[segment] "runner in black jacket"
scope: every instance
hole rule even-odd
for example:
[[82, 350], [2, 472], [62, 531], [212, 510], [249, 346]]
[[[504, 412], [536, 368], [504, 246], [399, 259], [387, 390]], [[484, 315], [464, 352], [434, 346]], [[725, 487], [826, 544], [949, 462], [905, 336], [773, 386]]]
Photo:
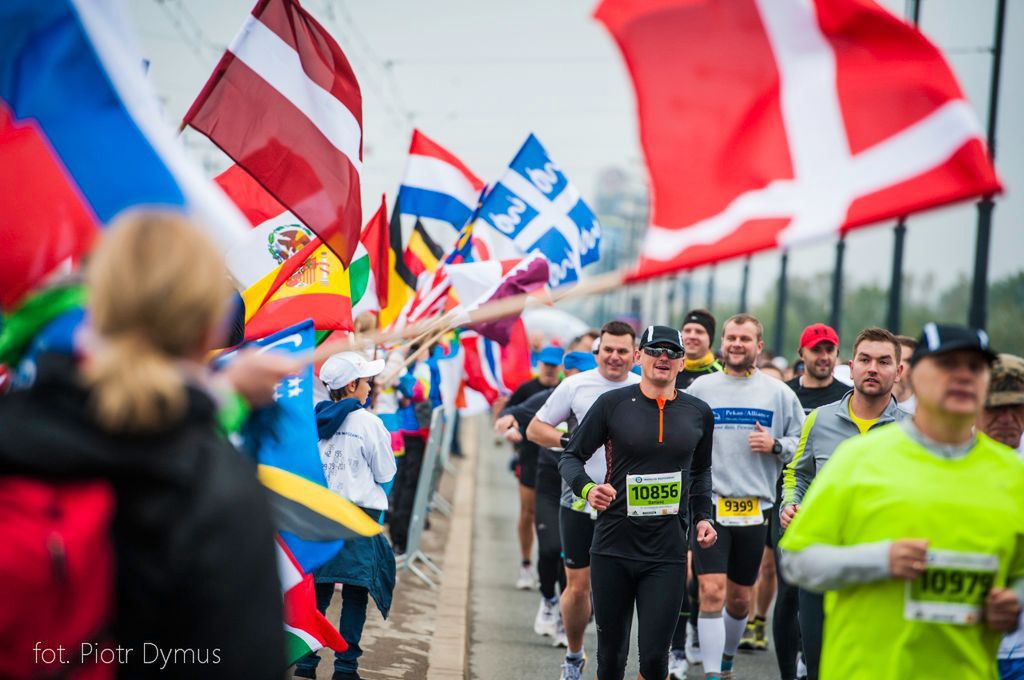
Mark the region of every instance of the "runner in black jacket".
[[[714, 418], [707, 404], [674, 389], [675, 378], [682, 365], [683, 350], [679, 331], [663, 326], [650, 326], [642, 334], [638, 356], [642, 369], [641, 384], [613, 390], [599, 397], [573, 435], [560, 460], [560, 472], [576, 494], [586, 498], [599, 512], [591, 554], [591, 574], [598, 635], [598, 678], [614, 680], [624, 677], [633, 607], [638, 608], [640, 672], [644, 678], [666, 678], [669, 645], [683, 595], [685, 579], [687, 510], [683, 502], [683, 490], [688, 488], [689, 513], [697, 530], [697, 541], [703, 546], [711, 546], [717, 538], [711, 523], [711, 452]], [[608, 459], [608, 472], [604, 484], [594, 485], [583, 464], [603, 443]]]

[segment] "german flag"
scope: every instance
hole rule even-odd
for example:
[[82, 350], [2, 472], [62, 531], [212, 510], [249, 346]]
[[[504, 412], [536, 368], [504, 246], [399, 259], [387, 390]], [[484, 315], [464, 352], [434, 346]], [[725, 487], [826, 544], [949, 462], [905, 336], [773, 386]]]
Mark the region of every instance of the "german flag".
[[399, 200], [396, 198], [388, 229], [389, 233], [388, 271], [389, 271], [387, 303], [382, 303], [379, 316], [379, 326], [384, 329], [396, 319], [415, 290], [418, 276], [412, 273], [406, 264], [403, 255], [405, 251], [403, 243], [401, 224], [401, 214]]

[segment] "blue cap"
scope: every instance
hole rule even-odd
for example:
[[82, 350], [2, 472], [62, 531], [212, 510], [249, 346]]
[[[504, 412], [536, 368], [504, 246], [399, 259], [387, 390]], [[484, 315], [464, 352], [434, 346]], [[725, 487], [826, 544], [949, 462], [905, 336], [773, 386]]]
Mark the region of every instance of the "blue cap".
[[588, 352], [582, 352], [577, 351], [568, 353], [564, 356], [563, 365], [565, 370], [569, 370], [576, 369], [582, 372], [596, 368], [597, 364], [593, 354]]
[[538, 362], [553, 365], [561, 365], [563, 360], [564, 350], [561, 348], [553, 345], [545, 347], [538, 353], [537, 358]]

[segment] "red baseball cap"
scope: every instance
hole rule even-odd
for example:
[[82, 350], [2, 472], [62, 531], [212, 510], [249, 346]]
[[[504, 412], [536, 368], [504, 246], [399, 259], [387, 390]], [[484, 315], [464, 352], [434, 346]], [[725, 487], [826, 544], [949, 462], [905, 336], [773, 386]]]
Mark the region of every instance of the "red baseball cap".
[[799, 348], [812, 348], [822, 342], [830, 342], [838, 347], [839, 341], [838, 335], [834, 329], [827, 325], [822, 323], [816, 323], [806, 327], [800, 336]]

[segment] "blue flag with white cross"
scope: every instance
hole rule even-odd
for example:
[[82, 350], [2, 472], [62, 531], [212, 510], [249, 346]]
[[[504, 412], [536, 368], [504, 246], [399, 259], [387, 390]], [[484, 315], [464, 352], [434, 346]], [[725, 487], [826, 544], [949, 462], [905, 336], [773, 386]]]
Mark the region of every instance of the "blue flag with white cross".
[[575, 187], [552, 160], [537, 138], [531, 134], [513, 159], [507, 171], [489, 192], [479, 211], [478, 224], [485, 224], [493, 258], [509, 257], [515, 251], [525, 253], [540, 251], [549, 262], [551, 288], [577, 283], [582, 268], [598, 260], [601, 235], [600, 224]]

